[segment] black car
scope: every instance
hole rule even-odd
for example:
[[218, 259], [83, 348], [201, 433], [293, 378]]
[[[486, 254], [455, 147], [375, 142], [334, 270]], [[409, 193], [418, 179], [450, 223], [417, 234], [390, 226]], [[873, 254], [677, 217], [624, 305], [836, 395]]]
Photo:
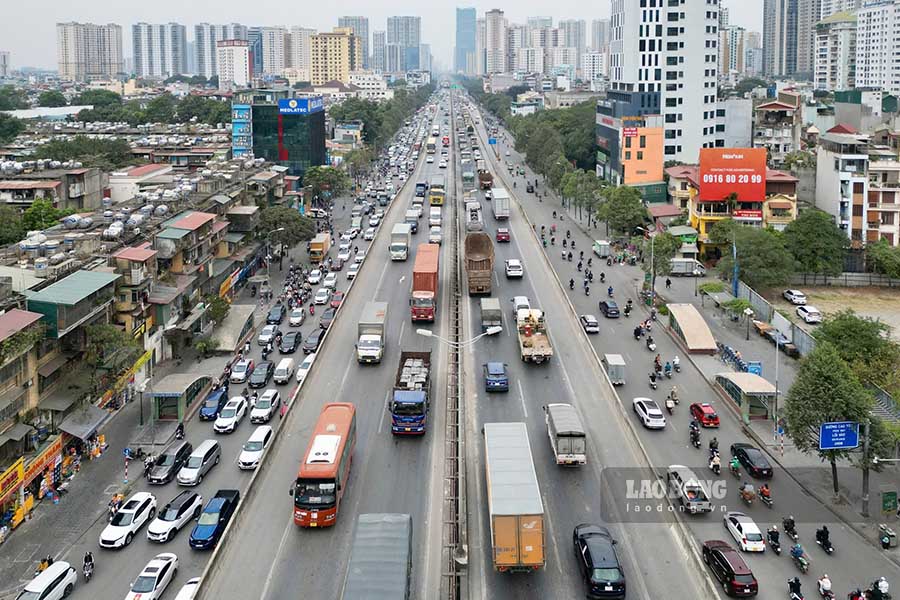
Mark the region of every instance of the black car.
[[268, 361], [263, 361], [256, 366], [250, 376], [249, 381], [249, 386], [252, 388], [260, 388], [267, 385], [274, 372], [275, 367], [274, 362]]
[[275, 304], [269, 312], [266, 319], [266, 324], [280, 324], [283, 320], [285, 316], [286, 312], [286, 307], [281, 304]]
[[573, 537], [574, 549], [583, 579], [587, 587], [587, 598], [609, 598], [624, 599], [626, 595], [626, 579], [615, 549], [616, 541], [612, 537], [608, 529], [599, 525], [587, 524], [581, 524], [574, 527]]
[[325, 331], [332, 323], [334, 319], [336, 312], [336, 308], [327, 308], [322, 314], [319, 321], [319, 327]]
[[281, 354], [291, 354], [295, 352], [300, 345], [302, 337], [299, 331], [291, 331], [283, 335], [280, 345], [279, 350]]
[[534, 187], [533, 185], [529, 183], [526, 188], [526, 192], [529, 193], [533, 193], [534, 191]]
[[773, 477], [773, 470], [771, 465], [761, 450], [749, 444], [743, 443], [736, 443], [731, 445], [731, 455], [737, 458], [751, 476], [758, 478], [767, 479]]
[[738, 551], [722, 540], [708, 540], [702, 543], [702, 558], [722, 585], [724, 590], [729, 596], [744, 597], [756, 596], [758, 592], [758, 582]]
[[148, 476], [148, 483], [153, 484], [165, 484], [172, 480], [191, 454], [193, 450], [192, 444], [185, 440], [176, 440], [171, 443], [154, 461]]
[[617, 303], [613, 300], [603, 300], [599, 302], [599, 307], [604, 316], [608, 318], [617, 318], [621, 315]]
[[302, 345], [302, 349], [305, 354], [309, 354], [317, 351], [326, 330], [322, 329], [315, 329], [307, 336]]

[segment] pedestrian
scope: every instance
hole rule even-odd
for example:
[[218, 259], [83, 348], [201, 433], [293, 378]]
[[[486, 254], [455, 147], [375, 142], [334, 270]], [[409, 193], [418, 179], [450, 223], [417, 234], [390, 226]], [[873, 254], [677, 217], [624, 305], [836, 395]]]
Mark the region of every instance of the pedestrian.
[[670, 278], [667, 278], [665, 282], [665, 285], [666, 289], [670, 289], [671, 287], [672, 282]]

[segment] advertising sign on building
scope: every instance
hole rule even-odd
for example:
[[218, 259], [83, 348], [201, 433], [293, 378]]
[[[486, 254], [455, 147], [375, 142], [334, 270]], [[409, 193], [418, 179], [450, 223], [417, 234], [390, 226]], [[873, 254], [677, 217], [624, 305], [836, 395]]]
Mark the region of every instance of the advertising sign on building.
[[305, 97], [303, 98], [280, 99], [278, 102], [279, 114], [286, 115], [312, 114], [324, 110], [323, 97]]
[[248, 155], [252, 150], [252, 109], [250, 105], [238, 105], [236, 104], [232, 106], [232, 153], [235, 158], [239, 158]]
[[623, 137], [628, 138], [638, 137], [638, 127], [624, 127], [622, 130]]
[[763, 201], [765, 198], [767, 149], [763, 148], [705, 148], [700, 150], [699, 184], [700, 188], [699, 199], [709, 201], [724, 200], [736, 192], [738, 201]]

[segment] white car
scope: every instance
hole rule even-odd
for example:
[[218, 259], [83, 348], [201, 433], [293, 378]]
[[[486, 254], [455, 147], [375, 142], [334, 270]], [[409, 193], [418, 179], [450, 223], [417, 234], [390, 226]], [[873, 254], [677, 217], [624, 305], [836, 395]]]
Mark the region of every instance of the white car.
[[639, 397], [633, 399], [633, 407], [634, 411], [641, 420], [643, 425], [649, 429], [660, 429], [664, 428], [666, 424], [666, 420], [662, 412], [656, 402], [652, 399]]
[[307, 282], [313, 285], [317, 284], [321, 281], [322, 277], [322, 271], [318, 269], [315, 269], [311, 271], [307, 277]]
[[591, 314], [585, 314], [580, 316], [580, 321], [583, 328], [586, 333], [600, 333], [599, 323], [597, 317]]
[[[350, 247], [343, 249], [339, 252], [337, 257], [338, 261], [342, 263], [348, 261], [350, 258], [351, 252]], [[326, 275], [326, 282], [328, 278]]]
[[354, 280], [362, 264], [353, 262], [349, 267], [347, 272], [346, 276], [348, 280]]
[[316, 293], [314, 297], [314, 304], [318, 305], [322, 305], [327, 304], [329, 300], [331, 295], [331, 291], [326, 288], [319, 288]]
[[440, 226], [432, 226], [430, 229], [428, 242], [434, 244], [441, 244], [442, 240], [442, 232]]
[[368, 222], [370, 227], [377, 227], [379, 223], [379, 218], [374, 215], [370, 217]]
[[140, 529], [155, 518], [157, 503], [155, 498], [151, 493], [139, 492], [134, 494], [124, 503], [101, 533], [99, 537], [99, 546], [106, 548], [120, 548], [128, 545]]
[[447, 167], [447, 161], [445, 160], [441, 160], [439, 164], [439, 168], [444, 169], [448, 168]]
[[280, 395], [276, 389], [269, 388], [262, 393], [251, 407], [250, 416], [251, 423], [264, 423], [269, 421], [276, 413], [280, 407], [281, 399]]
[[188, 580], [179, 591], [175, 598], [172, 600], [194, 600], [199, 589], [200, 581], [199, 576]]
[[147, 536], [148, 540], [161, 543], [170, 541], [180, 529], [200, 515], [203, 505], [202, 496], [195, 492], [187, 490], [182, 492], [160, 510], [156, 518], [148, 525]]
[[352, 240], [354, 236], [348, 231], [343, 233], [340, 238], [341, 241], [352, 241]]
[[353, 263], [360, 264], [364, 262], [366, 257], [367, 253], [366, 249], [359, 250], [354, 256]]
[[172, 553], [162, 553], [153, 558], [144, 568], [132, 585], [126, 600], [157, 600], [162, 597], [167, 587], [172, 581], [178, 568], [178, 557]]
[[316, 353], [311, 353], [305, 357], [303, 361], [296, 370], [296, 379], [299, 386], [302, 386], [312, 367], [316, 357]]
[[524, 309], [531, 309], [529, 297], [523, 296], [515, 296], [511, 301], [513, 305], [513, 318], [517, 317], [519, 310]]
[[302, 325], [305, 321], [306, 315], [305, 309], [301, 307], [297, 307], [292, 310], [290, 314], [289, 321], [289, 326], [294, 327], [298, 327]]
[[796, 314], [804, 320], [808, 324], [812, 324], [821, 323], [823, 318], [821, 312], [813, 306], [799, 306], [796, 310]]
[[399, 176], [398, 177], [399, 181], [406, 181], [407, 177], [406, 173], [401, 172]]
[[375, 235], [375, 231], [374, 227], [368, 227], [364, 233], [363, 239], [367, 241], [375, 240], [374, 239]]
[[243, 446], [238, 458], [238, 467], [243, 470], [250, 470], [254, 469], [258, 466], [263, 454], [270, 444], [274, 436], [274, 432], [271, 426], [265, 425], [260, 425], [251, 435], [247, 442]]
[[740, 512], [727, 512], [724, 518], [723, 522], [725, 526], [737, 543], [742, 551], [749, 552], [765, 552], [765, 544], [763, 536], [759, 528], [751, 518], [744, 513]]
[[522, 278], [524, 275], [524, 269], [522, 264], [519, 259], [507, 259], [505, 262], [505, 270], [507, 278]]
[[[326, 288], [333, 290], [336, 288], [337, 282], [337, 274], [333, 272], [327, 274], [322, 285]], [[349, 252], [347, 257], [349, 260]]]
[[245, 416], [247, 409], [247, 400], [242, 396], [236, 396], [231, 398], [222, 410], [214, 423], [213, 429], [217, 433], [229, 433], [233, 432]]
[[351, 240], [356, 238], [357, 237], [359, 233], [359, 229], [352, 227], [351, 228], [347, 230], [346, 234], [349, 235]]
[[426, 163], [430, 164], [434, 163], [434, 159], [433, 155], [428, 155], [426, 158]]
[[270, 324], [263, 327], [258, 336], [258, 346], [266, 346], [270, 342], [274, 343], [276, 335], [278, 331], [278, 325]]
[[235, 363], [232, 367], [230, 375], [230, 383], [245, 383], [251, 371], [252, 363], [251, 359], [245, 359]]
[[783, 297], [791, 303], [795, 305], [807, 305], [807, 298], [804, 293], [798, 290], [789, 289], [783, 292]]

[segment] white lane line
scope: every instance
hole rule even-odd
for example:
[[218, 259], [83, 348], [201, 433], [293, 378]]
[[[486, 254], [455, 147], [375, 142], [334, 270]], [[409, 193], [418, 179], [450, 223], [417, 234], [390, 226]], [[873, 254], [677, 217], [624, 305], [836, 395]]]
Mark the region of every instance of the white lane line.
[[384, 425], [386, 421], [386, 416], [389, 412], [388, 407], [389, 407], [391, 390], [386, 393], [385, 401], [383, 405], [382, 416], [379, 421], [378, 434], [382, 434], [384, 430]]
[[399, 344], [402, 348], [403, 335], [406, 321], [405, 322], [405, 319], [401, 321], [401, 327], [400, 332], [398, 338], [398, 346]]
[[517, 384], [519, 391], [519, 398], [523, 409], [524, 415], [527, 420], [528, 414], [527, 406], [525, 401], [525, 397], [522, 386], [521, 381], [517, 379]]
[[[547, 524], [547, 528], [549, 532], [549, 539], [554, 540], [551, 546], [554, 556], [554, 562], [558, 571], [562, 576], [563, 572], [562, 567], [562, 562], [556, 540], [558, 539], [553, 532], [553, 527], [549, 511], [545, 512], [545, 517]], [[549, 506], [545, 496], [543, 498], [543, 506]], [[646, 595], [642, 597], [650, 597]]]
[[282, 562], [279, 559], [283, 551], [290, 532], [295, 526], [291, 517], [284, 531], [277, 549], [275, 557], [270, 567], [259, 598], [263, 600], [267, 597], [270, 586], [274, 578], [276, 568], [281, 566]]

